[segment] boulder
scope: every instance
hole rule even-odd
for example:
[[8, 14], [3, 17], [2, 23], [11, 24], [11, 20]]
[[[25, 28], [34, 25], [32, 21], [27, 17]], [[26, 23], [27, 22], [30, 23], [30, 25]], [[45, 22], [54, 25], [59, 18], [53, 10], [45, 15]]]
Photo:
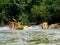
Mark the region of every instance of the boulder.
[[16, 28], [23, 28], [23, 26], [21, 22], [15, 22], [17, 23], [12, 22], [9, 26], [9, 28], [13, 29]]
[[44, 22], [41, 24], [39, 25], [43, 28], [41, 29], [48, 29], [48, 23], [46, 22]]
[[21, 22], [17, 22], [16, 24], [15, 22], [15, 28], [22, 28], [23, 26]]
[[60, 27], [60, 25], [56, 24], [51, 24], [50, 26], [49, 24], [49, 29], [55, 29]]

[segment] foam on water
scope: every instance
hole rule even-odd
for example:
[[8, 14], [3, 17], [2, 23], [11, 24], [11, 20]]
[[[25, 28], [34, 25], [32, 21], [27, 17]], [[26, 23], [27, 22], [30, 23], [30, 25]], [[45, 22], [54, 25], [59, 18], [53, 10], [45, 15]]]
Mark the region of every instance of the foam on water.
[[32, 26], [34, 27], [29, 27], [25, 30], [19, 30], [11, 29], [3, 27], [0, 27], [0, 45], [60, 45], [60, 29], [42, 29], [38, 26]]

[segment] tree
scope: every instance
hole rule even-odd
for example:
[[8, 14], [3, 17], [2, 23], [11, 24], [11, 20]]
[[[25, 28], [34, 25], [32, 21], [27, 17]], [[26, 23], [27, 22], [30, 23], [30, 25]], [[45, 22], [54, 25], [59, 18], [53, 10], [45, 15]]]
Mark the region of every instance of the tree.
[[19, 15], [19, 21], [20, 21], [24, 24], [28, 24], [29, 20], [28, 19], [28, 15], [25, 13], [23, 13]]
[[[49, 17], [48, 13], [49, 14], [48, 12], [47, 14], [47, 7], [43, 5], [37, 6], [38, 5], [34, 5], [31, 10], [31, 11], [35, 18], [36, 16], [38, 18], [39, 16], [41, 20], [42, 18], [42, 21], [47, 21]], [[39, 21], [40, 21], [40, 20], [39, 19]]]

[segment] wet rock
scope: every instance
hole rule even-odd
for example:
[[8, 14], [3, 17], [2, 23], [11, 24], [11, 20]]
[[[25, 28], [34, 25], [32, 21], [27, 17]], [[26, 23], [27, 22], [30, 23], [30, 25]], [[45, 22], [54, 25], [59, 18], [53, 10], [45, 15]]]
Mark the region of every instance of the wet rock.
[[15, 28], [22, 28], [23, 26], [21, 22], [17, 22], [16, 24], [15, 22]]
[[56, 24], [51, 24], [50, 26], [49, 24], [49, 29], [53, 29], [60, 28], [60, 25]]
[[11, 29], [18, 28], [23, 28], [23, 26], [21, 22], [15, 22], [17, 23], [12, 22], [9, 26]]
[[44, 22], [41, 24], [39, 25], [43, 28], [41, 29], [48, 29], [48, 23], [46, 22]]

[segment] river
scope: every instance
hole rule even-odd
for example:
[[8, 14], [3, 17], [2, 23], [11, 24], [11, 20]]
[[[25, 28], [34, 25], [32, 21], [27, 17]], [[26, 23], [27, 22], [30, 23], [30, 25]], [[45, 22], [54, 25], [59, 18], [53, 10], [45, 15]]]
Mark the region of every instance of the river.
[[11, 29], [13, 30], [10, 29], [6, 30], [8, 29], [4, 30], [3, 28], [3, 31], [1, 27], [0, 26], [1, 31], [0, 29], [0, 45], [60, 45], [60, 29], [43, 29], [34, 27], [33, 29], [23, 30], [19, 30]]

